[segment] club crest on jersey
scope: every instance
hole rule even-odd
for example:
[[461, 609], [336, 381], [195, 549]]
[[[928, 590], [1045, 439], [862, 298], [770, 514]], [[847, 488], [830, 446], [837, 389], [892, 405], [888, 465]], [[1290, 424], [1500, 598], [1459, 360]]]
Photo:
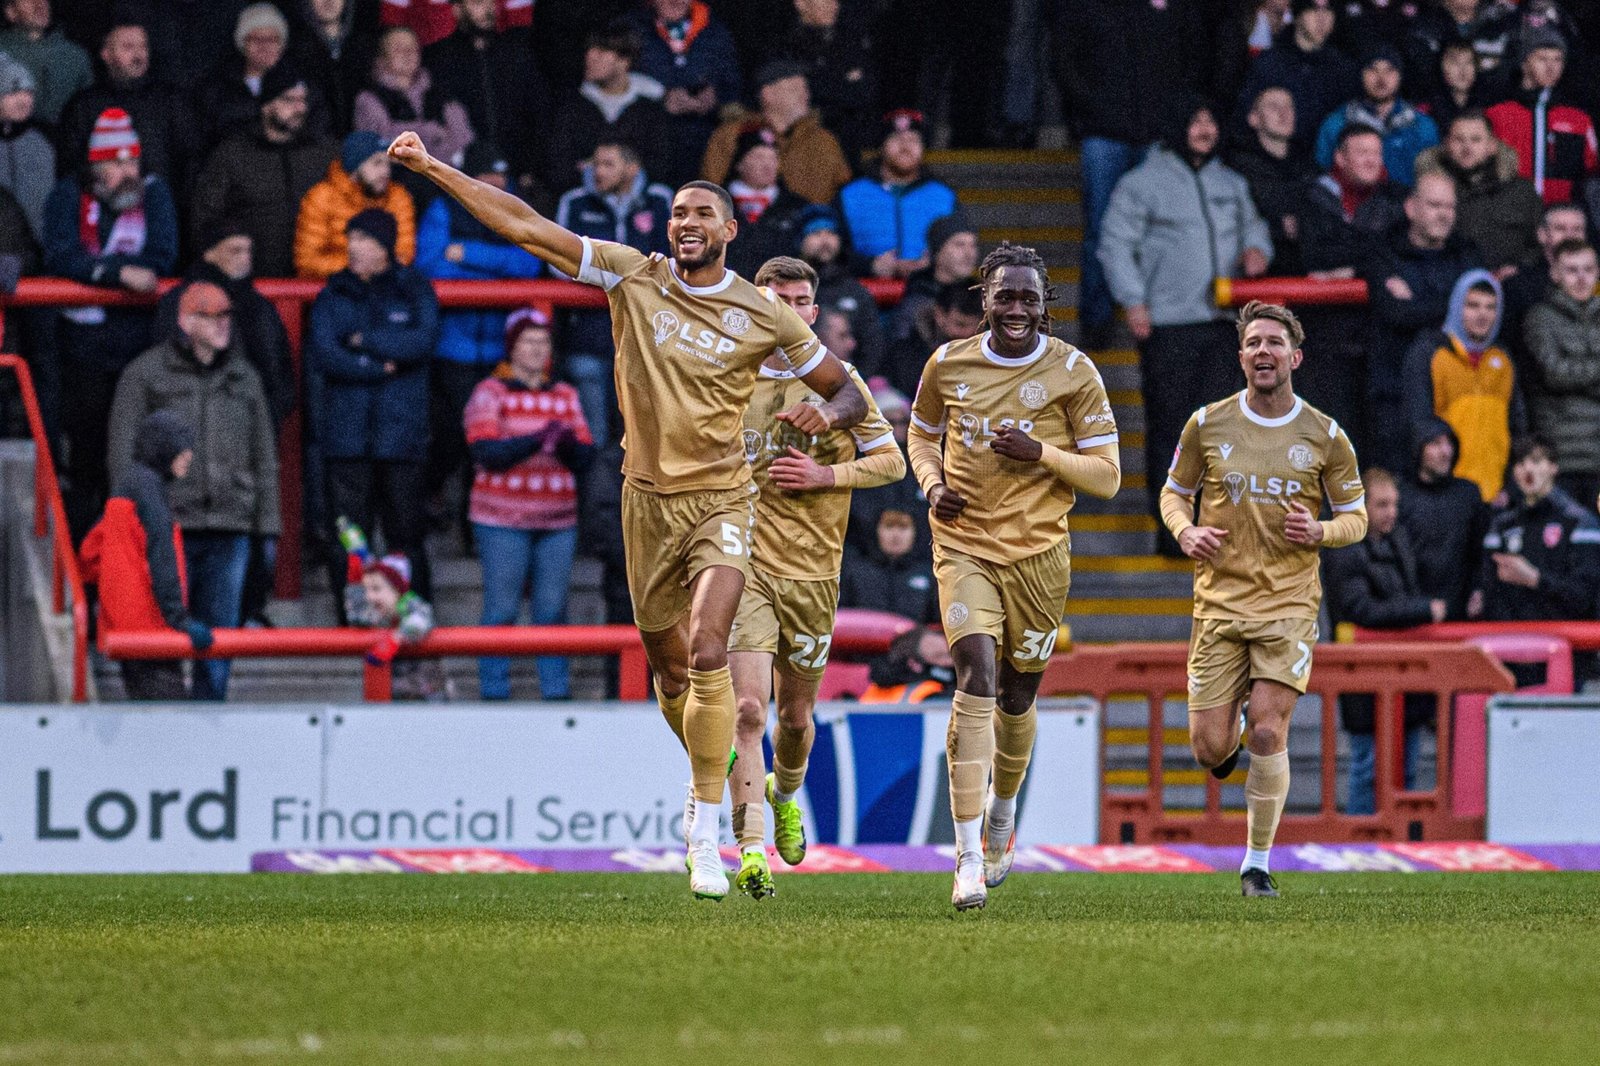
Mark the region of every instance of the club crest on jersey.
[[946, 613], [946, 624], [951, 627], [958, 627], [969, 618], [969, 610], [964, 603], [957, 601], [950, 605]]
[[1223, 460], [1229, 459], [1234, 446], [1230, 443], [1223, 443], [1218, 446]]
[[657, 312], [652, 319], [652, 324], [655, 343], [659, 346], [679, 330], [680, 324], [679, 318], [671, 310], [663, 310]]
[[729, 308], [723, 311], [721, 318], [723, 327], [734, 336], [744, 336], [751, 327], [751, 321], [748, 315], [744, 310], [737, 308]]
[[1019, 401], [1030, 410], [1037, 410], [1045, 406], [1048, 401], [1048, 392], [1044, 385], [1036, 380], [1030, 380], [1022, 385], [1019, 390]]
[[742, 443], [746, 462], [755, 463], [760, 455], [764, 440], [763, 434], [759, 430], [753, 429], [745, 429], [742, 433]]
[[1243, 497], [1246, 485], [1245, 475], [1236, 471], [1229, 471], [1222, 479], [1225, 488], [1233, 505], [1239, 505]]
[[1287, 457], [1292, 467], [1296, 470], [1303, 471], [1308, 470], [1314, 465], [1314, 457], [1310, 448], [1303, 444], [1295, 444], [1288, 449]]

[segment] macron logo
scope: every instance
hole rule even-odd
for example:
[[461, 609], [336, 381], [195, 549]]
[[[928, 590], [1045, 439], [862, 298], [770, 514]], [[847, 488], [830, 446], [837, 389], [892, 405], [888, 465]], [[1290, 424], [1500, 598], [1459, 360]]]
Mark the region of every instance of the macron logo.
[[964, 400], [970, 390], [970, 386], [965, 383], [959, 383], [956, 388], [956, 393], [958, 400]]
[[1223, 459], [1227, 460], [1230, 456], [1233, 449], [1233, 445], [1229, 443], [1224, 443], [1220, 445], [1220, 451]]

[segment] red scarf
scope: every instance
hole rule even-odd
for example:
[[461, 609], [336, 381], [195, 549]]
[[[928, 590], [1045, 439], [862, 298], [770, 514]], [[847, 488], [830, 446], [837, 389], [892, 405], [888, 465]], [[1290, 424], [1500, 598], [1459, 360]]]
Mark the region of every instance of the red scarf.
[[691, 5], [689, 18], [670, 24], [658, 19], [655, 23], [656, 32], [667, 45], [674, 56], [682, 56], [687, 52], [698, 35], [706, 29], [710, 21], [710, 11], [708, 6], [700, 0], [696, 0]]
[[91, 193], [85, 192], [80, 195], [79, 228], [80, 242], [91, 256], [137, 254], [143, 251], [147, 234], [145, 217], [142, 203], [120, 213], [115, 219], [102, 249], [100, 223], [104, 206]]
[[1378, 182], [1370, 186], [1361, 186], [1350, 179], [1336, 163], [1331, 173], [1331, 177], [1340, 190], [1341, 205], [1346, 222], [1353, 221], [1354, 215], [1364, 203], [1374, 195], [1378, 188], [1387, 177], [1386, 171], [1381, 172]]

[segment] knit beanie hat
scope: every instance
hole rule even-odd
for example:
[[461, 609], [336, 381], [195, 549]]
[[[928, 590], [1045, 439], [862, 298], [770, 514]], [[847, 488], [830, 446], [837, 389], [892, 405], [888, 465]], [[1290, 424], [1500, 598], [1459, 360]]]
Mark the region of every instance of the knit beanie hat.
[[361, 232], [372, 238], [384, 247], [392, 259], [394, 256], [398, 233], [397, 222], [391, 213], [380, 208], [368, 208], [358, 213], [348, 221], [345, 228], [346, 233]]
[[879, 143], [898, 133], [913, 130], [920, 134], [925, 133], [925, 116], [921, 111], [906, 108], [889, 111], [881, 117]]
[[397, 594], [403, 595], [410, 591], [412, 568], [406, 556], [399, 553], [391, 553], [373, 561], [366, 568], [365, 574], [379, 574], [394, 588]]
[[948, 241], [957, 235], [963, 233], [977, 234], [977, 230], [960, 211], [943, 216], [930, 223], [926, 231], [926, 241], [927, 253], [931, 259], [936, 257]]
[[265, 28], [276, 31], [282, 40], [287, 43], [289, 36], [288, 24], [281, 12], [272, 3], [258, 2], [249, 5], [242, 10], [237, 20], [233, 38], [237, 49], [243, 53], [246, 37], [254, 30]]
[[6, 53], [0, 52], [0, 96], [8, 95], [17, 92], [37, 92], [35, 81], [29, 70]]
[[551, 328], [551, 318], [548, 312], [541, 308], [530, 306], [513, 311], [507, 318], [505, 329], [505, 349], [508, 354], [514, 349], [521, 335], [531, 328], [541, 328], [547, 330]]
[[100, 113], [94, 125], [88, 141], [88, 159], [90, 163], [140, 158], [140, 141], [129, 114], [121, 108], [108, 108]]
[[202, 227], [198, 235], [195, 251], [202, 254], [211, 250], [224, 241], [237, 236], [252, 236], [251, 231], [236, 216], [224, 215], [209, 222]]
[[493, 142], [481, 136], [475, 138], [465, 150], [463, 158], [463, 172], [474, 177], [491, 173], [505, 175], [509, 173], [510, 167], [504, 152]]
[[281, 60], [262, 75], [258, 100], [262, 104], [269, 103], [298, 86], [307, 85], [305, 78], [292, 60], [286, 58]]
[[757, 125], [744, 129], [737, 138], [730, 164], [735, 169], [748, 152], [760, 146], [765, 145], [777, 150], [777, 136], [771, 129], [763, 125]]
[[364, 130], [356, 130], [347, 135], [343, 141], [340, 158], [341, 165], [347, 174], [353, 174], [370, 157], [385, 150], [386, 146], [382, 138], [375, 132]]

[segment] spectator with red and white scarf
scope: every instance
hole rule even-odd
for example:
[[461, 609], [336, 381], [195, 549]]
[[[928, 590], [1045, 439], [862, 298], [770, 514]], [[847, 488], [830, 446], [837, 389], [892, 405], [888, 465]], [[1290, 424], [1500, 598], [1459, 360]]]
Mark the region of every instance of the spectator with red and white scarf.
[[[58, 181], [46, 201], [44, 219], [45, 268], [48, 273], [91, 285], [154, 294], [160, 278], [173, 272], [178, 252], [178, 219], [170, 186], [158, 175], [142, 173], [141, 141], [127, 112], [113, 107], [100, 114], [89, 137], [84, 167]], [[68, 480], [67, 512], [75, 540], [81, 538], [100, 513], [108, 488], [106, 468], [108, 418], [115, 386], [124, 366], [149, 345], [153, 311], [147, 308], [109, 308], [95, 306], [63, 309], [58, 337], [64, 395], [72, 398], [63, 409], [63, 431], [70, 444], [65, 472]]]
[[[537, 626], [565, 622], [569, 579], [575, 550], [578, 507], [577, 477], [591, 461], [594, 447], [576, 390], [568, 383], [552, 383], [553, 348], [550, 316], [540, 309], [526, 308], [509, 315], [506, 328], [506, 361], [475, 389], [464, 413], [466, 438], [476, 470], [469, 512], [483, 569], [483, 626], [516, 623], [525, 596], [531, 597], [531, 623]], [[541, 699], [570, 698], [567, 659], [545, 655], [537, 660]], [[510, 663], [506, 658], [483, 658], [479, 665], [481, 699], [510, 699]]]
[[709, 6], [700, 0], [651, 0], [649, 12], [639, 14], [637, 23], [642, 45], [635, 70], [661, 84], [665, 92], [661, 102], [668, 116], [670, 157], [658, 178], [673, 187], [698, 176], [701, 153], [713, 133], [720, 108], [739, 99], [741, 88], [739, 59], [733, 37], [724, 25], [712, 17]]

